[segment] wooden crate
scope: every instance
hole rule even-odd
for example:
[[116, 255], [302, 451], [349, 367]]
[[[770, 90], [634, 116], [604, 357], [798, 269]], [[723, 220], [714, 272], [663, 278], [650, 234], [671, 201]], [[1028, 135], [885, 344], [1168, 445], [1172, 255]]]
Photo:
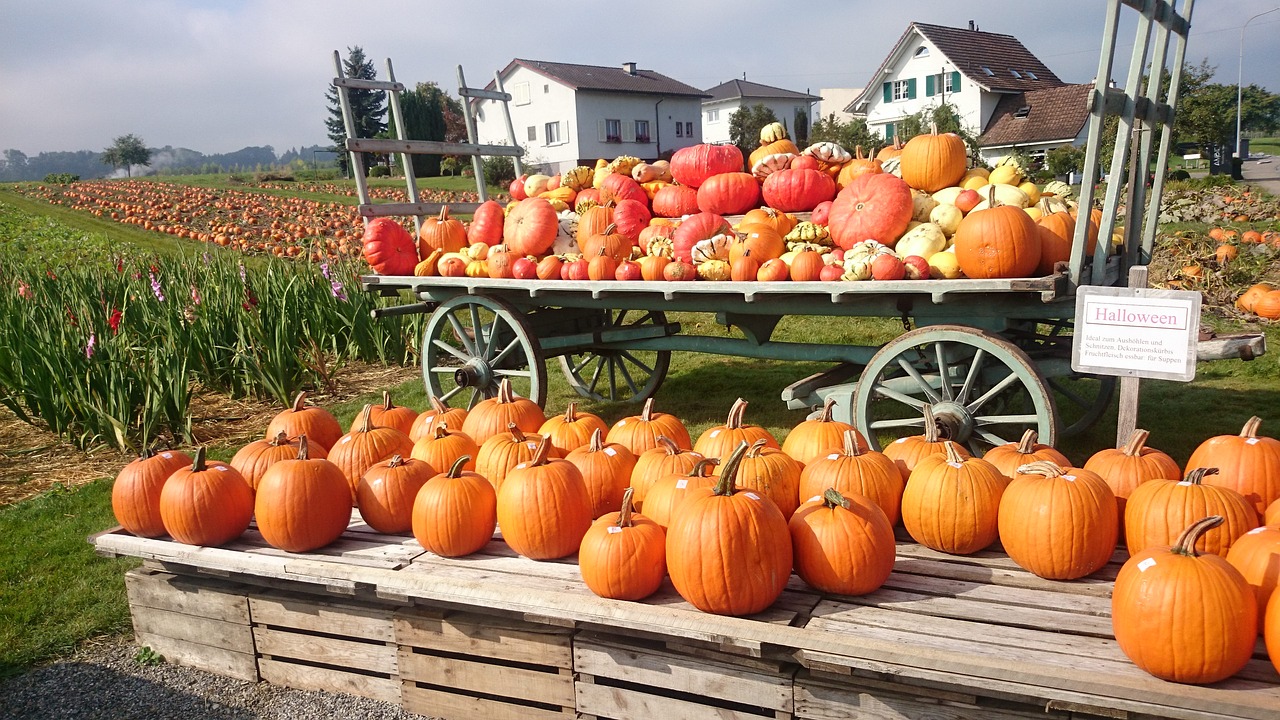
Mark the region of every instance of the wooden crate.
[[411, 712], [451, 720], [562, 720], [576, 716], [571, 629], [482, 615], [405, 608], [396, 614], [394, 624], [399, 656], [402, 707]]
[[581, 631], [574, 639], [574, 669], [579, 677], [575, 685], [577, 709], [582, 716], [618, 720], [638, 718], [748, 720], [792, 718], [794, 666], [784, 662], [746, 657], [683, 643], [676, 649], [663, 643]]
[[[1033, 718], [1048, 720], [1097, 719], [1095, 714], [1076, 714], [1048, 705], [1007, 702], [969, 693], [960, 688], [949, 690], [876, 679], [856, 675], [850, 676], [810, 671], [802, 671], [796, 675], [794, 685], [795, 719], [800, 720], [845, 720], [851, 718], [865, 718], [877, 720], [915, 720], [922, 718], [941, 720], [1015, 720]], [[1105, 717], [1130, 717], [1122, 713]]]
[[334, 600], [323, 596], [268, 590], [255, 590], [247, 597], [258, 661], [258, 670], [262, 680], [294, 688], [345, 693], [398, 704], [401, 698], [391, 607], [362, 602]]
[[259, 680], [247, 600], [242, 586], [222, 580], [188, 576], [181, 576], [146, 568], [137, 568], [126, 573], [125, 582], [137, 643], [163, 656], [170, 662], [252, 682]]

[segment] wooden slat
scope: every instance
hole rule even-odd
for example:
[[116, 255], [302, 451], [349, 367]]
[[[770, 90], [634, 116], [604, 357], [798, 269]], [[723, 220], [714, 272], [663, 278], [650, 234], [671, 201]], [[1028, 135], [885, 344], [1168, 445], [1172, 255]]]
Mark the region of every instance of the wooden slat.
[[395, 646], [298, 633], [266, 627], [254, 627], [253, 634], [258, 654], [279, 660], [284, 658], [340, 667], [362, 670], [387, 675], [395, 675], [397, 671], [397, 654]]
[[334, 602], [323, 598], [313, 598], [281, 593], [260, 593], [249, 599], [250, 611], [254, 624], [324, 633], [381, 642], [393, 642], [395, 637], [392, 621], [392, 611], [388, 609]]
[[247, 626], [249, 622], [248, 602], [242, 592], [238, 594], [236, 590], [243, 586], [142, 569], [135, 569], [126, 573], [125, 580], [128, 599], [131, 606], [159, 609]]
[[649, 718], [665, 720], [706, 720], [709, 716], [721, 720], [755, 720], [778, 717], [772, 712], [765, 714], [725, 708], [709, 708], [704, 704], [645, 693], [637, 690], [578, 682], [577, 687], [577, 710], [581, 715], [618, 720], [632, 720], [638, 718]]
[[436, 215], [446, 206], [453, 212], [461, 214], [474, 213], [479, 207], [481, 203], [472, 203], [453, 202], [449, 203], [388, 203], [362, 204], [357, 207], [358, 215], [366, 218], [417, 215], [421, 216]]
[[460, 143], [435, 141], [360, 138], [346, 138], [345, 149], [354, 152], [396, 153], [473, 156], [498, 156], [519, 157], [524, 155], [524, 149], [517, 146], [486, 144]]
[[855, 598], [849, 598], [851, 602], [924, 615], [978, 620], [995, 625], [1005, 625], [1091, 635], [1097, 637], [1108, 637], [1112, 635], [1110, 618], [1016, 606], [1007, 606], [993, 603], [882, 588], [870, 594]]
[[259, 671], [263, 681], [297, 689], [324, 691], [350, 694], [394, 704], [400, 703], [400, 680], [393, 678], [383, 678], [265, 658], [260, 658]]
[[1101, 598], [1110, 598], [1113, 585], [1111, 581], [1092, 576], [1074, 581], [1058, 581], [1041, 578], [1023, 570], [1014, 570], [913, 557], [900, 557], [896, 559], [893, 572], [989, 584], [1004, 587], [1014, 587], [1050, 591], [1059, 593], [1085, 595]]
[[1031, 718], [1042, 718], [1068, 720], [1070, 716], [1066, 713], [1050, 712], [1037, 708], [1020, 712], [984, 706], [959, 703], [940, 699], [931, 702], [924, 698], [914, 698], [877, 689], [874, 693], [851, 688], [838, 688], [833, 686], [798, 682], [795, 689], [795, 717], [799, 720], [846, 720], [852, 717], [870, 720], [918, 720], [923, 717], [932, 720], [1013, 720]]
[[523, 701], [570, 707], [574, 704], [573, 674], [568, 670], [537, 670], [499, 665], [488, 662], [436, 656], [413, 652], [412, 648], [400, 647], [398, 664], [401, 680], [429, 684], [462, 692], [514, 698]]
[[135, 643], [141, 647], [146, 647], [163, 656], [166, 661], [206, 671], [219, 675], [257, 683], [259, 679], [257, 667], [257, 657], [251, 652], [238, 652], [209, 645], [147, 632], [135, 632]]
[[1036, 589], [990, 585], [986, 583], [948, 578], [900, 573], [895, 569], [883, 587], [946, 597], [952, 597], [973, 601], [987, 602], [1008, 607], [1015, 613], [1019, 607], [1036, 608], [1110, 618], [1110, 599], [1059, 592], [1049, 589]]
[[377, 90], [400, 93], [404, 91], [404, 85], [398, 82], [393, 82], [373, 80], [360, 78], [343, 77], [333, 78], [332, 84], [336, 87], [344, 87], [350, 89]]
[[503, 619], [461, 614], [442, 618], [419, 614], [411, 609], [396, 614], [394, 621], [396, 641], [401, 646], [425, 648], [436, 652], [466, 655], [566, 669], [572, 667], [571, 635], [568, 631], [556, 628], [541, 628], [527, 624], [519, 624]]
[[556, 711], [533, 706], [482, 698], [471, 697], [434, 689], [417, 687], [406, 682], [401, 692], [401, 705], [406, 711], [445, 720], [573, 720], [576, 716], [571, 707]]
[[255, 650], [249, 626], [163, 610], [138, 606], [131, 608], [135, 633], [155, 635], [183, 640], [235, 652], [252, 654]]
[[463, 87], [458, 89], [458, 93], [460, 97], [470, 97], [500, 101], [509, 102], [512, 98], [509, 93], [490, 90]]

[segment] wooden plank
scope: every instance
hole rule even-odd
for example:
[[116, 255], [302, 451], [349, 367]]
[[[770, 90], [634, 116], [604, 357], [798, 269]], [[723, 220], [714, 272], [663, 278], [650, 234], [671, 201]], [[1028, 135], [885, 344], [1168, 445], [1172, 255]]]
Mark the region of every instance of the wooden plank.
[[446, 720], [572, 720], [575, 716], [572, 707], [557, 711], [510, 702], [466, 696], [434, 689], [417, 687], [410, 683], [404, 683], [401, 693], [401, 706], [409, 712]]
[[254, 650], [253, 640], [249, 626], [164, 610], [138, 606], [131, 608], [135, 633], [156, 635], [188, 641], [236, 652], [252, 654]]
[[385, 678], [363, 675], [332, 669], [299, 664], [267, 658], [259, 658], [259, 671], [263, 681], [297, 689], [323, 691], [349, 694], [395, 704], [400, 704], [400, 681], [395, 678]]
[[654, 695], [637, 690], [578, 682], [576, 686], [578, 714], [617, 720], [633, 720], [639, 718], [660, 718], [664, 720], [706, 720], [709, 716], [721, 720], [754, 720], [779, 717], [773, 713], [753, 713], [749, 711], [707, 706], [699, 703]]
[[337, 77], [332, 80], [332, 84], [336, 87], [343, 87], [351, 89], [376, 90], [394, 92], [399, 93], [404, 91], [404, 85], [398, 82], [393, 82], [373, 80], [360, 78], [342, 77]]
[[658, 687], [678, 692], [699, 695], [731, 702], [790, 712], [792, 703], [791, 681], [792, 671], [784, 670], [777, 673], [767, 673], [745, 669], [728, 663], [697, 659], [628, 644], [623, 638], [610, 639], [596, 634], [581, 634], [574, 641], [574, 668], [577, 672], [624, 682], [632, 685]]
[[362, 670], [380, 674], [395, 675], [397, 671], [397, 653], [394, 645], [372, 643], [291, 632], [264, 627], [254, 627], [253, 634], [258, 654], [278, 659], [284, 658], [340, 667]]
[[181, 639], [145, 632], [135, 632], [135, 642], [141, 647], [147, 647], [161, 655], [169, 662], [199, 669], [219, 675], [256, 683], [259, 679], [257, 667], [257, 657], [251, 652], [247, 653], [234, 651]]
[[887, 692], [878, 689], [874, 692], [861, 691], [855, 687], [839, 688], [830, 685], [810, 683], [797, 679], [795, 690], [795, 718], [807, 720], [846, 720], [853, 717], [870, 720], [918, 720], [923, 717], [932, 720], [1015, 720], [1030, 718], [1069, 719], [1068, 713], [1048, 712], [1042, 707], [1029, 706], [1022, 710], [1004, 709], [938, 700], [930, 701]]
[[311, 631], [381, 642], [391, 642], [396, 639], [392, 623], [392, 610], [348, 603], [339, 603], [320, 597], [312, 598], [277, 592], [265, 592], [249, 598], [250, 615], [254, 624]]
[[895, 560], [894, 572], [982, 583], [1004, 587], [1014, 587], [1083, 595], [1110, 599], [1113, 584], [1110, 580], [1093, 576], [1071, 581], [1058, 581], [1044, 579], [1023, 570], [1012, 570], [912, 557], [899, 557]]
[[225, 583], [216, 583], [195, 578], [142, 569], [133, 569], [126, 573], [125, 582], [128, 599], [131, 607], [143, 607], [163, 610], [248, 626], [249, 622], [248, 603], [242, 593], [238, 594], [234, 591], [242, 586]]
[[986, 583], [930, 576], [900, 573], [895, 569], [882, 587], [974, 601], [983, 601], [1009, 607], [1012, 613], [1023, 607], [1077, 613], [1106, 618], [1110, 617], [1110, 599], [1037, 589], [1003, 586], [994, 586]]
[[1003, 606], [997, 603], [973, 601], [961, 598], [939, 597], [911, 592], [882, 589], [864, 596], [846, 598], [850, 602], [925, 615], [977, 620], [996, 625], [1044, 629], [1067, 633], [1085, 634], [1097, 637], [1112, 637], [1111, 619], [1073, 613], [1022, 607]]
[[346, 138], [345, 145], [347, 151], [355, 152], [396, 153], [475, 156], [498, 156], [519, 157], [524, 155], [524, 149], [518, 146], [434, 141], [363, 138]]
[[566, 669], [572, 668], [573, 659], [570, 634], [567, 630], [514, 623], [508, 620], [473, 615], [459, 614], [442, 618], [419, 614], [407, 609], [396, 614], [393, 623], [397, 645], [424, 648], [437, 652], [467, 655]]
[[[417, 215], [421, 216], [438, 214], [442, 208], [447, 207], [453, 212], [460, 214], [474, 213], [481, 203], [470, 203], [452, 202], [450, 203], [390, 203], [362, 204], [357, 207], [357, 211], [360, 216], [366, 218]], [[402, 290], [412, 286], [401, 286]]]
[[400, 678], [405, 681], [423, 683], [466, 693], [476, 693], [564, 707], [574, 707], [573, 675], [570, 670], [538, 670], [500, 665], [478, 661], [416, 653], [410, 648], [401, 646], [399, 652]]

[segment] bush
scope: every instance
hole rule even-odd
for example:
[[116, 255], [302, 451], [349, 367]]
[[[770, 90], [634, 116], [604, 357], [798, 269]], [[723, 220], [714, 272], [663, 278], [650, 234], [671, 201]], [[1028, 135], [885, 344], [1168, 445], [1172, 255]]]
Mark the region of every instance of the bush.
[[507, 188], [516, 177], [513, 159], [507, 156], [485, 157], [483, 163], [483, 171], [486, 184], [503, 188]]
[[390, 170], [386, 166], [379, 165], [369, 168], [368, 176], [372, 178], [386, 177], [390, 177]]
[[291, 171], [277, 170], [268, 170], [266, 171], [260, 171], [255, 173], [255, 181], [259, 183], [268, 182], [293, 182], [297, 179]]
[[1190, 179], [1190, 175], [1186, 170], [1178, 169], [1179, 170], [1174, 170], [1168, 173], [1168, 179], [1172, 181], [1186, 181]]
[[80, 176], [69, 173], [50, 173], [45, 176], [43, 182], [47, 184], [57, 184], [62, 185], [74, 183], [80, 181]]

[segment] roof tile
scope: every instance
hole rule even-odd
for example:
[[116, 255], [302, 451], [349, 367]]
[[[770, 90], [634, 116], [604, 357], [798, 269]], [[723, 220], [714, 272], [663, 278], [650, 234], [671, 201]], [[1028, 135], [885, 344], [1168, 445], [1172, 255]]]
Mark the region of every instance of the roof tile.
[[[984, 147], [1016, 145], [1061, 140], [1068, 141], [1077, 137], [1089, 118], [1090, 102], [1095, 85], [1091, 84], [1065, 85], [1003, 96], [997, 105], [985, 130], [978, 139], [978, 145]], [[1028, 107], [1027, 115], [1020, 118], [1016, 116], [1019, 110]]]
[[701, 90], [650, 70], [636, 69], [634, 76], [620, 66], [597, 66], [529, 60], [517, 58], [511, 61], [503, 73], [519, 65], [558, 81], [576, 90], [640, 94], [686, 96], [704, 98], [708, 95]]

